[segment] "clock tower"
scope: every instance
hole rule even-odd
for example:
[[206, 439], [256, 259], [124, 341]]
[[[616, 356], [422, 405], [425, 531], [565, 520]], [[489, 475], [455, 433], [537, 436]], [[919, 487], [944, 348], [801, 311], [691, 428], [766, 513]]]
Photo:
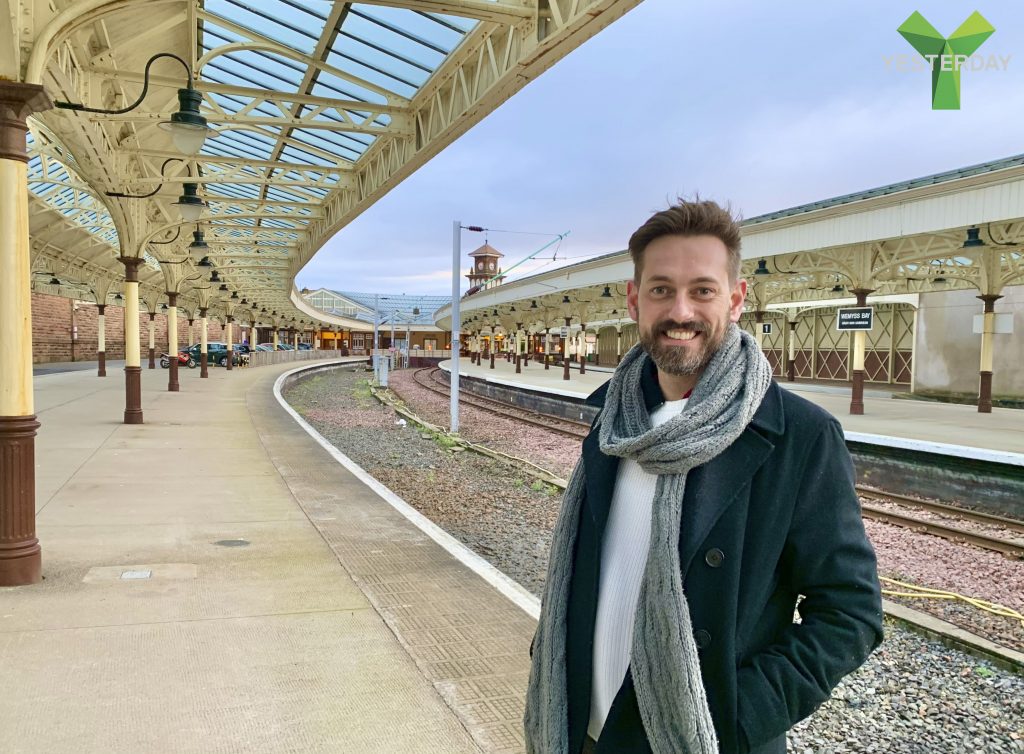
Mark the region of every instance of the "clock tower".
[[468, 255], [474, 260], [467, 276], [470, 283], [470, 287], [481, 286], [488, 288], [501, 284], [504, 279], [499, 260], [504, 255], [486, 243]]

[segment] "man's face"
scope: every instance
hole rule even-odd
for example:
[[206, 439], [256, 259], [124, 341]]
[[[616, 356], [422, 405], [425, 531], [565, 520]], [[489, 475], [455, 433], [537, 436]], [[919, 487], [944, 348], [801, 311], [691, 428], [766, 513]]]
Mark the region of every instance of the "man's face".
[[637, 322], [642, 345], [662, 372], [674, 375], [693, 375], [701, 372], [718, 349], [730, 322], [737, 322], [743, 309], [747, 286], [742, 279], [730, 285], [728, 267], [728, 250], [720, 240], [712, 236], [673, 236], [660, 237], [648, 245], [642, 256], [642, 273], [639, 283], [630, 280], [627, 286], [627, 303], [630, 315]]

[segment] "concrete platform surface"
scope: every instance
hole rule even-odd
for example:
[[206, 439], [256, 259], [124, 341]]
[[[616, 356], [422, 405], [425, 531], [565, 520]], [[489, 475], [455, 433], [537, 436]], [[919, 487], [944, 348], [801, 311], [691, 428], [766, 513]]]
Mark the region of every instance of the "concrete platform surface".
[[42, 424], [36, 443], [38, 531], [43, 548], [44, 583], [0, 592], [0, 753], [104, 752], [511, 752], [523, 749], [519, 727], [533, 621], [346, 471], [292, 420], [271, 394], [274, 380], [294, 364], [255, 369], [211, 370], [209, 380], [183, 369], [180, 393], [166, 393], [167, 371], [142, 369], [145, 425], [123, 426], [124, 379], [121, 372], [67, 371], [35, 380], [37, 412]]
[[[986, 460], [1024, 466], [1024, 411], [995, 407], [991, 414], [979, 414], [974, 406], [892, 399], [889, 391], [865, 389], [865, 414], [860, 416], [849, 415], [850, 387], [810, 384], [792, 383], [782, 380], [779, 384], [828, 410], [840, 421], [849, 439], [890, 444], [883, 438], [898, 438], [909, 442], [900, 446], [952, 455], [964, 455], [964, 448], [979, 450], [973, 456]], [[577, 363], [570, 371], [570, 380], [564, 381], [562, 367], [553, 365], [547, 371], [542, 364], [532, 362], [519, 374], [515, 374], [515, 365], [497, 357], [493, 371], [486, 359], [479, 365], [471, 364], [467, 357], [459, 361], [460, 374], [569, 397], [584, 398], [612, 377], [610, 372], [589, 370], [580, 376]], [[442, 361], [440, 367], [450, 371], [450, 361]]]

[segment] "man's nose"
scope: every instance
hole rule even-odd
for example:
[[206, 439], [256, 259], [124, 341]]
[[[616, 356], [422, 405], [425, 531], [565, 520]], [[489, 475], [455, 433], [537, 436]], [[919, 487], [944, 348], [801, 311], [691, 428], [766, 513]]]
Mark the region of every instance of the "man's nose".
[[692, 303], [684, 293], [679, 293], [674, 298], [669, 313], [669, 317], [675, 321], [681, 323], [691, 321], [694, 317], [695, 312]]

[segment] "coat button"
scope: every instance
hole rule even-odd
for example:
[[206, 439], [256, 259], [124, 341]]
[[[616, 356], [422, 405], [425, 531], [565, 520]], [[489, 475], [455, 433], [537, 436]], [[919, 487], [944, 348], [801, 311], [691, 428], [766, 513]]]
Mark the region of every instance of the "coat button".
[[708, 550], [705, 556], [705, 561], [707, 565], [713, 568], [720, 567], [724, 561], [725, 557], [723, 552], [717, 548]]
[[707, 648], [711, 642], [711, 636], [707, 630], [699, 629], [694, 632], [694, 638], [696, 646], [699, 650]]

